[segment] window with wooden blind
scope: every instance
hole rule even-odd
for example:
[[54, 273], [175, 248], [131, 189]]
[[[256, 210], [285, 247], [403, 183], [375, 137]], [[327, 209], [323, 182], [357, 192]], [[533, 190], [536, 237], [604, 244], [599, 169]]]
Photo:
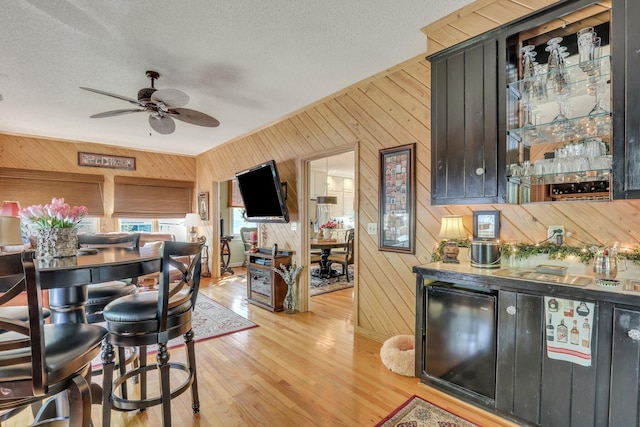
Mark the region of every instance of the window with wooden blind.
[[241, 195], [237, 178], [228, 181], [228, 207], [233, 208], [244, 208], [244, 203]]
[[51, 203], [52, 198], [64, 198], [65, 202], [72, 206], [86, 206], [88, 210], [88, 215], [92, 217], [99, 217], [104, 216], [104, 207], [103, 190], [104, 176], [100, 175], [60, 172], [19, 169], [5, 168], [0, 168], [0, 200], [18, 200], [22, 208], [32, 205]]
[[193, 211], [192, 206], [193, 202], [194, 182], [186, 181], [130, 177], [126, 176], [114, 176], [114, 208], [113, 217], [126, 218], [180, 218]]

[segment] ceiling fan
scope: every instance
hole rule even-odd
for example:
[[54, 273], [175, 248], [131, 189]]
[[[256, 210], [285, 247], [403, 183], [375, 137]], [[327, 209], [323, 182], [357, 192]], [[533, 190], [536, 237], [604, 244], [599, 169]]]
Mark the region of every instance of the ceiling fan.
[[80, 87], [81, 89], [116, 98], [126, 101], [139, 107], [134, 109], [124, 109], [108, 111], [89, 116], [93, 118], [100, 118], [109, 117], [132, 113], [145, 112], [149, 113], [149, 123], [152, 129], [161, 134], [172, 134], [175, 130], [175, 123], [173, 119], [196, 125], [208, 127], [216, 127], [220, 124], [218, 120], [204, 113], [191, 109], [183, 108], [189, 101], [189, 96], [180, 90], [174, 89], [155, 89], [154, 82], [161, 75], [154, 71], [147, 71], [146, 75], [151, 81], [151, 87], [140, 89], [137, 96], [138, 100], [92, 88]]

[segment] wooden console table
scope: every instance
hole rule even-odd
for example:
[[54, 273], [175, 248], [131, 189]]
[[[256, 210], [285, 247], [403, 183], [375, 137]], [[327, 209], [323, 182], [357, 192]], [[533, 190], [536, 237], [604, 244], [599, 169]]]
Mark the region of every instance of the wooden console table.
[[282, 277], [273, 270], [274, 267], [281, 268], [280, 265], [291, 266], [292, 255], [284, 255], [280, 254], [273, 256], [270, 249], [266, 250], [263, 249], [256, 253], [246, 252], [247, 258], [247, 299], [251, 303], [272, 311], [282, 311], [284, 298], [287, 291], [287, 286]]

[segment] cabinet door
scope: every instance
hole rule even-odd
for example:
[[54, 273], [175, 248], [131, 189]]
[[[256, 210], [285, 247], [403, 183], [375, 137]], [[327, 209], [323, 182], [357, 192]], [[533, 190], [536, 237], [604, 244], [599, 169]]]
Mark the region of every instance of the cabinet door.
[[337, 198], [337, 204], [331, 206], [331, 213], [332, 217], [339, 217], [343, 216], [344, 208], [344, 199], [342, 191], [334, 191], [330, 190], [326, 192], [328, 196], [333, 196]]
[[[544, 297], [501, 290], [499, 294], [496, 399], [496, 408], [532, 423], [544, 426], [607, 426], [610, 354], [611, 308], [601, 303], [595, 307], [592, 341], [594, 345], [592, 365], [587, 367], [564, 361], [549, 358], [546, 354], [544, 311]], [[609, 425], [625, 425], [613, 423]]]
[[640, 198], [640, 113], [640, 81], [637, 76], [640, 69], [640, 27], [637, 22], [640, 15], [640, 2], [636, 0], [613, 0], [613, 6], [612, 19], [613, 23], [612, 28], [614, 42], [612, 46], [613, 55], [613, 92], [614, 160], [613, 164], [614, 172], [613, 197], [617, 199]]
[[432, 64], [432, 204], [494, 203], [505, 201], [503, 185], [499, 185], [499, 179], [505, 179], [503, 168], [499, 168], [498, 153], [498, 67], [497, 40], [492, 39], [483, 43], [469, 47], [464, 50], [445, 54], [431, 58]]
[[353, 212], [354, 208], [354, 195], [352, 191], [346, 191], [346, 189], [343, 193], [344, 200], [343, 213], [344, 216], [351, 216]]
[[611, 372], [610, 417], [609, 423], [611, 426], [640, 425], [639, 403], [640, 395], [639, 368], [640, 364], [640, 312], [626, 309], [614, 308], [614, 319]]
[[497, 353], [496, 390], [496, 408], [533, 423], [540, 424], [540, 417], [542, 370], [542, 359], [544, 346], [543, 337], [543, 297], [500, 290], [498, 302], [498, 330]]
[[342, 191], [344, 187], [343, 182], [344, 184], [344, 178], [335, 176], [328, 176], [328, 189], [332, 191]]
[[318, 196], [322, 196], [326, 195], [327, 185], [327, 176], [326, 172], [322, 171], [313, 171], [312, 169], [310, 179], [311, 196], [310, 198], [314, 199], [318, 197]]

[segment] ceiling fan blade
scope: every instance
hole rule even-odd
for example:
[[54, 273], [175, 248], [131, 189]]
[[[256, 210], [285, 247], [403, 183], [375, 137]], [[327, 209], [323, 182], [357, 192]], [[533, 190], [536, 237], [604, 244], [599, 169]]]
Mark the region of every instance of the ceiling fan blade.
[[108, 96], [123, 100], [139, 106], [144, 106], [140, 102], [134, 99], [127, 97], [107, 92], [95, 89], [84, 87], [80, 87], [80, 89], [86, 90], [92, 92]]
[[151, 101], [155, 103], [162, 103], [168, 108], [176, 108], [183, 107], [188, 104], [190, 98], [187, 94], [179, 90], [175, 89], [159, 89], [154, 92], [151, 96]]
[[167, 116], [162, 116], [162, 117], [155, 115], [149, 115], [149, 123], [152, 128], [157, 132], [164, 135], [173, 133], [175, 130], [175, 121], [171, 117]]
[[202, 126], [211, 127], [215, 127], [219, 126], [220, 122], [213, 117], [201, 112], [192, 109], [184, 108], [174, 108], [176, 109], [171, 109], [167, 112], [174, 118], [191, 124]]
[[121, 109], [119, 110], [114, 110], [96, 114], [90, 116], [90, 118], [101, 118], [110, 117], [127, 114], [132, 113], [140, 112], [144, 112], [146, 110], [138, 109]]

